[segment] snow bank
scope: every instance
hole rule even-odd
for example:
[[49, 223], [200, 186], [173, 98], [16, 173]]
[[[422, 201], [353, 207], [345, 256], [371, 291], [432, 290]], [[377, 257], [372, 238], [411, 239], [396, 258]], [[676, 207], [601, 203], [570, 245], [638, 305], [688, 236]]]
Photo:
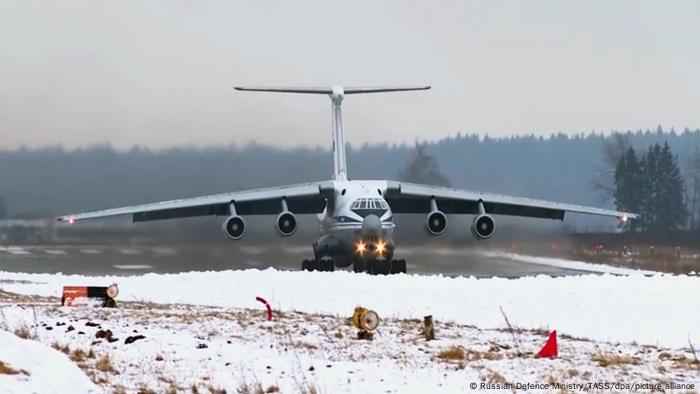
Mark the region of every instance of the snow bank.
[[628, 275], [635, 274], [652, 275], [660, 273], [655, 271], [643, 270], [622, 267], [618, 267], [602, 264], [597, 264], [580, 261], [557, 258], [544, 257], [524, 255], [513, 253], [500, 252], [482, 251], [482, 255], [493, 258], [500, 258], [534, 264], [574, 270], [601, 273], [606, 273], [620, 275]]
[[695, 304], [700, 298], [700, 277], [664, 275], [647, 276], [636, 274], [628, 276], [594, 275], [559, 277], [538, 276], [515, 279], [405, 275], [375, 276], [345, 272], [293, 272], [269, 269], [259, 270], [157, 274], [123, 277], [92, 277], [56, 274], [32, 274], [0, 272], [0, 287], [17, 293], [59, 296], [62, 285], [107, 285], [115, 281], [120, 287], [120, 300], [149, 301], [161, 303], [182, 303], [262, 309], [262, 304], [255, 301], [256, 296], [266, 297], [274, 309], [349, 316], [355, 306], [359, 304], [372, 308], [384, 317], [419, 318], [431, 314], [437, 321], [452, 321], [484, 328], [501, 328], [506, 326], [499, 307], [503, 308], [512, 324], [524, 328], [549, 328], [573, 336], [613, 342], [633, 342], [677, 348], [687, 346], [689, 338], [697, 345], [700, 341], [700, 317]]
[[97, 393], [102, 391], [90, 381], [84, 373], [65, 355], [38, 342], [22, 339], [8, 332], [0, 330], [0, 361], [14, 370], [22, 372], [15, 374], [6, 374], [0, 373], [0, 393]]

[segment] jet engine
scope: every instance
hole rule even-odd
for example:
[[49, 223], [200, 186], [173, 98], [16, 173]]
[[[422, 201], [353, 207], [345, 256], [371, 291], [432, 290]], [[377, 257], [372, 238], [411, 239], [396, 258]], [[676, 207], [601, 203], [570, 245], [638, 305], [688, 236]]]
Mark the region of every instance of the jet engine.
[[428, 214], [426, 222], [426, 227], [429, 233], [433, 235], [439, 235], [443, 233], [446, 229], [447, 223], [447, 217], [442, 211], [434, 210]]
[[480, 214], [474, 218], [471, 228], [472, 233], [477, 240], [481, 240], [491, 238], [495, 231], [495, 223], [494, 219], [490, 216], [486, 214]]
[[232, 215], [225, 220], [223, 224], [223, 229], [227, 236], [231, 239], [236, 240], [240, 239], [244, 235], [245, 229], [245, 222], [241, 217], [236, 215]]
[[290, 236], [294, 234], [297, 228], [297, 223], [296, 218], [294, 214], [288, 211], [283, 211], [277, 216], [275, 224], [278, 231], [282, 236]]

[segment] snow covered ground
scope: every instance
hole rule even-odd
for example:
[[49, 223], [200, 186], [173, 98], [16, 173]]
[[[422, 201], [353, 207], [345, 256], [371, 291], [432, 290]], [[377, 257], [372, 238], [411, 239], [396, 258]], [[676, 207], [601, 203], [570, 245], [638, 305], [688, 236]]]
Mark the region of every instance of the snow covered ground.
[[526, 255], [520, 254], [495, 251], [480, 251], [479, 254], [489, 257], [506, 259], [528, 263], [589, 272], [594, 273], [604, 273], [620, 275], [629, 275], [634, 274], [653, 275], [660, 273], [653, 271], [611, 266], [612, 265], [590, 263], [588, 262], [556, 258]]
[[626, 342], [673, 347], [687, 346], [689, 337], [695, 343], [700, 343], [700, 314], [695, 306], [700, 297], [700, 277], [665, 275], [589, 275], [558, 277], [539, 276], [514, 279], [407, 275], [373, 276], [348, 272], [294, 272], [269, 270], [254, 270], [186, 273], [115, 277], [90, 277], [54, 274], [31, 274], [0, 272], [0, 286], [11, 292], [59, 297], [63, 285], [108, 285], [114, 282], [119, 284], [120, 300], [153, 302], [167, 304], [190, 304], [257, 309], [261, 306], [254, 300], [257, 295], [268, 299], [275, 310], [346, 316], [358, 304], [370, 306], [385, 317], [415, 319], [430, 314], [441, 320], [487, 328], [504, 328], [504, 321], [500, 308], [504, 310], [514, 324], [527, 329], [554, 329], [572, 336], [604, 341]]
[[[700, 368], [688, 344], [700, 345], [700, 314], [695, 306], [700, 296], [700, 277], [657, 275], [587, 275], [555, 278], [542, 276], [513, 279], [406, 275], [374, 276], [344, 272], [292, 272], [270, 269], [114, 277], [94, 277], [0, 272], [0, 288], [9, 293], [0, 293], [0, 327], [12, 331], [26, 326], [37, 340], [68, 353], [93, 381], [109, 391], [149, 389], [160, 392], [172, 389], [176, 391], [237, 390], [244, 386], [286, 392], [431, 392], [436, 391], [461, 392], [483, 384], [550, 383], [687, 384], [694, 392], [700, 382]], [[113, 282], [120, 284], [120, 309], [59, 308], [57, 298], [63, 285], [107, 285]], [[376, 310], [383, 321], [373, 341], [356, 340], [356, 331], [347, 320], [357, 304]], [[560, 358], [547, 360], [533, 358], [552, 328], [560, 332]], [[437, 340], [427, 342], [420, 336], [421, 318], [432, 314], [436, 322]], [[267, 297], [275, 312], [272, 322], [265, 321], [261, 304], [255, 301], [255, 296]], [[110, 330], [114, 341], [95, 337], [99, 330]], [[510, 333], [501, 308], [517, 331]], [[140, 335], [144, 337], [126, 345], [125, 339]], [[620, 385], [616, 391], [630, 391]]]
[[23, 339], [9, 332], [0, 330], [0, 393], [64, 393], [68, 394], [81, 393], [95, 393], [104, 391], [90, 381], [83, 371], [65, 355], [47, 346], [32, 340]]

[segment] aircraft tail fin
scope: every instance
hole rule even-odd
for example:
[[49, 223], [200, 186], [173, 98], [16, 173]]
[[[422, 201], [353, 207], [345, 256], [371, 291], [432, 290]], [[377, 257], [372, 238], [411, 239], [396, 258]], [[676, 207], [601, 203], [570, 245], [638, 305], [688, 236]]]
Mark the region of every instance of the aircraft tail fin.
[[330, 96], [332, 103], [332, 120], [333, 143], [332, 148], [334, 160], [334, 170], [333, 179], [338, 180], [347, 180], [347, 168], [345, 150], [345, 143], [342, 119], [342, 102], [344, 95], [355, 94], [376, 93], [424, 90], [430, 89], [430, 86], [396, 86], [374, 87], [344, 87], [340, 86], [324, 87], [272, 87], [234, 86], [234, 89], [241, 91], [273, 92], [278, 93], [317, 94], [324, 94]]

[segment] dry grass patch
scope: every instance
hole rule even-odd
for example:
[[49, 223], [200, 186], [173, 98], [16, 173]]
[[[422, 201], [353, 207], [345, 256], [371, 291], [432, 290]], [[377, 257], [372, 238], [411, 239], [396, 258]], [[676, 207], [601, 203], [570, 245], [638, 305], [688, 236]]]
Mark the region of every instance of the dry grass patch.
[[300, 347], [305, 348], [309, 350], [317, 350], [318, 348], [318, 346], [312, 343], [303, 341], [298, 341], [293, 345], [296, 347]]
[[487, 380], [491, 383], [498, 383], [502, 384], [507, 383], [507, 381], [504, 376], [499, 373], [496, 371], [491, 370], [487, 370]]
[[493, 346], [487, 351], [482, 352], [477, 350], [470, 349], [466, 349], [460, 346], [453, 346], [438, 353], [438, 359], [445, 361], [452, 362], [461, 361], [496, 360], [502, 359], [503, 355], [497, 346]]
[[7, 364], [1, 361], [0, 362], [0, 374], [11, 375], [15, 375], [22, 374], [27, 376], [31, 375], [26, 370], [20, 369], [15, 369], [11, 367]]
[[69, 346], [65, 345], [61, 345], [60, 343], [56, 342], [55, 342], [50, 346], [53, 348], [65, 354], [69, 355], [71, 352]]
[[224, 389], [215, 387], [210, 385], [207, 388], [210, 394], [225, 394], [228, 392]]
[[105, 355], [98, 360], [95, 365], [96, 369], [102, 372], [107, 372], [112, 373], [116, 372], [116, 371], [109, 356], [110, 355]]
[[81, 349], [74, 349], [73, 351], [69, 353], [69, 358], [73, 361], [77, 363], [82, 363], [88, 360], [88, 359], [92, 359], [95, 358], [95, 354], [92, 349], [87, 352]]
[[669, 361], [673, 362], [673, 367], [677, 369], [696, 370], [700, 370], [700, 361], [686, 357], [685, 355], [673, 355], [667, 352], [663, 352], [658, 355], [659, 360], [665, 361]]
[[112, 393], [115, 394], [127, 394], [127, 393], [126, 389], [122, 386], [117, 386], [113, 391]]
[[466, 353], [464, 348], [459, 346], [453, 346], [449, 348], [441, 351], [440, 351], [437, 356], [440, 360], [451, 362], [458, 361], [463, 361], [466, 357]]
[[641, 360], [637, 357], [621, 355], [614, 354], [610, 353], [599, 352], [592, 354], [592, 360], [598, 363], [601, 367], [634, 365], [639, 365]]
[[18, 337], [25, 339], [34, 339], [35, 337], [34, 333], [31, 331], [27, 325], [22, 325], [14, 330], [14, 334]]

